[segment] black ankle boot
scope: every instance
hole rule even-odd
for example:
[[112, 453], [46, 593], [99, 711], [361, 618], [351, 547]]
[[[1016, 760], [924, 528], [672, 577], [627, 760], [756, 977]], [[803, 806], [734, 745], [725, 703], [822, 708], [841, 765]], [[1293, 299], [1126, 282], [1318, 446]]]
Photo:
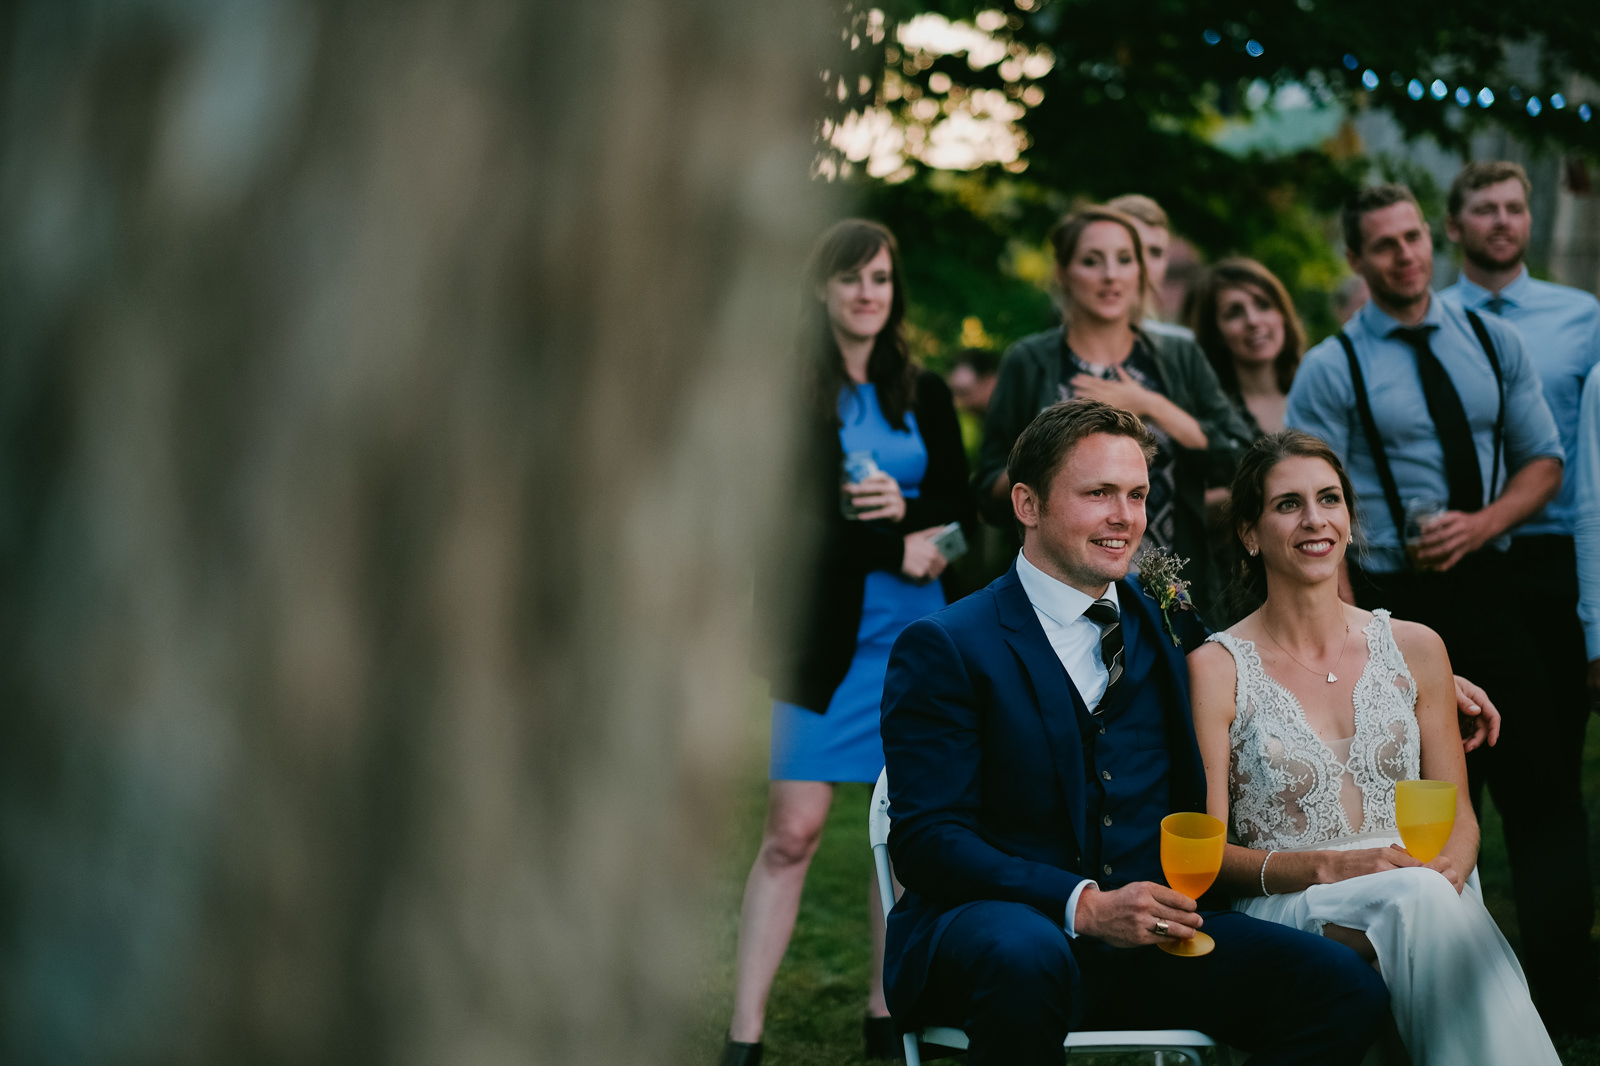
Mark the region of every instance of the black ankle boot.
[[730, 1040], [727, 1041], [719, 1066], [761, 1066], [764, 1045], [760, 1042], [749, 1043]]
[[886, 1060], [904, 1059], [903, 1045], [892, 1018], [888, 1017], [874, 1017], [869, 1015], [863, 1018], [863, 1033], [865, 1045], [865, 1057], [869, 1059]]

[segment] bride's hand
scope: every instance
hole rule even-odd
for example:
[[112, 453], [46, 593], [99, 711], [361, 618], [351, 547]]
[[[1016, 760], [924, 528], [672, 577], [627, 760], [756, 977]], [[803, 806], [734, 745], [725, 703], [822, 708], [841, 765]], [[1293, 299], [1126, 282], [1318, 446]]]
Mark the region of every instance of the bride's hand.
[[1465, 875], [1450, 858], [1447, 854], [1442, 853], [1434, 859], [1424, 865], [1428, 868], [1440, 872], [1451, 884], [1459, 895], [1464, 890]]
[[1407, 852], [1396, 846], [1389, 847], [1326, 852], [1324, 884], [1398, 868], [1414, 867], [1423, 865]]

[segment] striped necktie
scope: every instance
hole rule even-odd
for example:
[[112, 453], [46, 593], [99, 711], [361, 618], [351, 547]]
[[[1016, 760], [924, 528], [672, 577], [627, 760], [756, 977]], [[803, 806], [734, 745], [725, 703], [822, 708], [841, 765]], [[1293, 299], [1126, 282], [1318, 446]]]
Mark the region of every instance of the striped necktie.
[[1084, 616], [1101, 628], [1101, 653], [1103, 662], [1108, 671], [1108, 682], [1106, 691], [1092, 713], [1098, 714], [1108, 705], [1111, 696], [1123, 673], [1124, 646], [1118, 609], [1109, 599], [1098, 599], [1086, 609]]

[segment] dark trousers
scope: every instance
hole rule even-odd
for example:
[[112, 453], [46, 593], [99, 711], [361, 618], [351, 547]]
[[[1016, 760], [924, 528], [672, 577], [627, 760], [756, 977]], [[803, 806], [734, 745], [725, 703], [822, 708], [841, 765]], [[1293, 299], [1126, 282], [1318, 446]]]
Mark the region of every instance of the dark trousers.
[[970, 1066], [1061, 1066], [1066, 1034], [1081, 1029], [1196, 1028], [1227, 1044], [1254, 1052], [1252, 1064], [1358, 1063], [1387, 1017], [1388, 996], [1381, 977], [1351, 950], [1330, 940], [1230, 911], [1204, 913], [1205, 929], [1217, 941], [1216, 951], [1199, 958], [1176, 958], [1153, 947], [1114, 949], [1090, 938], [1069, 939], [1060, 925], [1031, 906], [988, 900], [967, 907], [953, 920], [938, 943], [919, 1013], [968, 1032]]
[[1483, 687], [1503, 716], [1499, 744], [1468, 755], [1469, 781], [1476, 810], [1486, 783], [1503, 822], [1527, 974], [1541, 1011], [1552, 1023], [1592, 1008], [1597, 992], [1595, 953], [1590, 937], [1594, 908], [1587, 852], [1587, 826], [1581, 791], [1581, 762], [1587, 716], [1583, 633], [1576, 612], [1577, 582], [1571, 537], [1517, 538], [1510, 554], [1483, 549], [1445, 573], [1370, 574], [1351, 567], [1352, 588], [1362, 608], [1387, 607], [1396, 618], [1426, 624], [1443, 638], [1454, 670]]

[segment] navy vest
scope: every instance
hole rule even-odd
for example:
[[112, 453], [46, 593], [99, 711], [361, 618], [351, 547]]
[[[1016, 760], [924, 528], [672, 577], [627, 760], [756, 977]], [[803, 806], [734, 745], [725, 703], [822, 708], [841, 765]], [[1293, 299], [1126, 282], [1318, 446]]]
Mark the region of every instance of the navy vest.
[[1164, 632], [1141, 633], [1148, 624], [1136, 609], [1125, 603], [1121, 612], [1124, 641], [1124, 675], [1114, 699], [1098, 715], [1082, 714], [1079, 723], [1083, 741], [1089, 841], [1085, 843], [1084, 872], [1107, 891], [1135, 881], [1166, 882], [1159, 861], [1160, 820], [1173, 810], [1171, 796], [1171, 760], [1165, 704], [1174, 695], [1170, 677], [1154, 641], [1166, 639]]

